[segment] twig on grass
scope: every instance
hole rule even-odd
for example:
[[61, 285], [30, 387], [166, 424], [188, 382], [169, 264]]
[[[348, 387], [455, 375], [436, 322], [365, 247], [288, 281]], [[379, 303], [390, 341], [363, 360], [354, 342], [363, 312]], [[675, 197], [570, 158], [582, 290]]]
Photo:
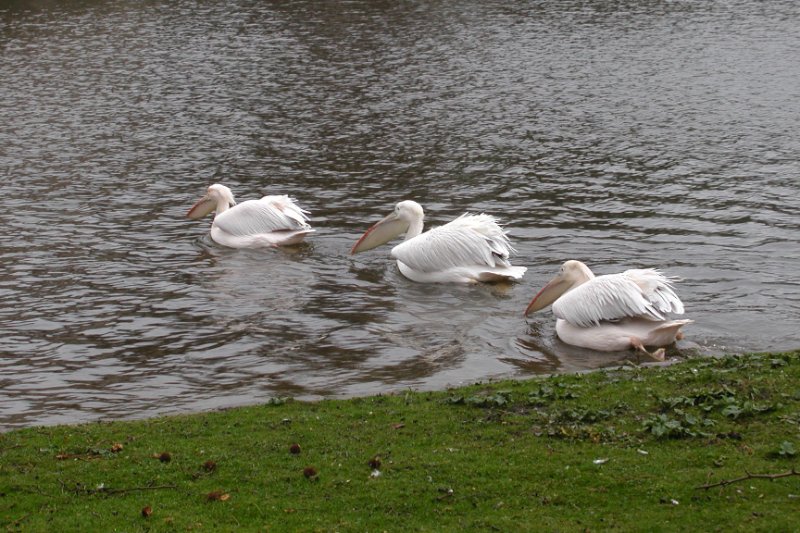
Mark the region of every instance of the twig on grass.
[[19, 518], [8, 523], [6, 527], [7, 530], [10, 530], [10, 528], [19, 526], [21, 522], [30, 516], [30, 513], [27, 513]]
[[744, 481], [750, 479], [775, 479], [800, 475], [800, 472], [793, 468], [787, 472], [771, 474], [753, 474], [746, 471], [746, 475], [740, 477], [727, 480], [723, 480], [715, 483], [709, 483], [694, 488], [707, 490], [714, 487], [720, 486], [724, 486], [738, 482]]
[[173, 484], [171, 485], [164, 485], [144, 487], [136, 487], [121, 489], [99, 489], [95, 492], [101, 493], [112, 494], [121, 494], [129, 492], [140, 491], [152, 490], [169, 489], [174, 489], [178, 487]]
[[167, 489], [174, 489], [178, 487], [174, 484], [164, 485], [158, 485], [139, 487], [121, 488], [117, 489], [102, 487], [94, 489], [88, 488], [84, 488], [79, 485], [74, 488], [68, 488], [64, 482], [59, 479], [63, 489], [72, 491], [76, 494], [85, 494], [89, 495], [102, 494], [107, 494], [111, 495], [116, 494], [122, 494], [130, 492], [154, 490]]

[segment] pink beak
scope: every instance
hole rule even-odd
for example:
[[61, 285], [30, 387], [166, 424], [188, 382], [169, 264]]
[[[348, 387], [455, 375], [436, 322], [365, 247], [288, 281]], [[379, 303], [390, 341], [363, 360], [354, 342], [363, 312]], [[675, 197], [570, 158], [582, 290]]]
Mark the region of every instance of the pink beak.
[[407, 231], [409, 226], [408, 222], [399, 218], [393, 213], [392, 213], [368, 229], [355, 244], [351, 250], [351, 254], [354, 254], [372, 249], [385, 243]]
[[196, 202], [187, 213], [186, 216], [191, 219], [200, 219], [214, 211], [216, 204], [208, 195], [206, 195]]
[[532, 313], [543, 309], [557, 300], [569, 289], [570, 285], [567, 281], [560, 276], [556, 276], [538, 292], [528, 305], [525, 311], [526, 316]]

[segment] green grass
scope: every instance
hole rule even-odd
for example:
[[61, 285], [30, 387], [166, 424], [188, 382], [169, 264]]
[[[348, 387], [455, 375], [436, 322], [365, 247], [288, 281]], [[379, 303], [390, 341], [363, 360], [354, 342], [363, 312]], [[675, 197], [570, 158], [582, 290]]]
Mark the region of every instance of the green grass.
[[[196, 415], [159, 418], [144, 421], [33, 428], [0, 435], [0, 527], [12, 531], [594, 531], [794, 531], [800, 529], [800, 475], [773, 479], [749, 479], [705, 490], [700, 486], [755, 473], [787, 473], [797, 467], [800, 447], [800, 352], [691, 360], [666, 367], [625, 367], [591, 373], [479, 385], [436, 393], [415, 393], [310, 403], [291, 401]], [[311, 466], [318, 475], [307, 478], [303, 472]], [[299, 443], [300, 454], [289, 453], [292, 443]], [[378, 457], [380, 475], [372, 474]]]

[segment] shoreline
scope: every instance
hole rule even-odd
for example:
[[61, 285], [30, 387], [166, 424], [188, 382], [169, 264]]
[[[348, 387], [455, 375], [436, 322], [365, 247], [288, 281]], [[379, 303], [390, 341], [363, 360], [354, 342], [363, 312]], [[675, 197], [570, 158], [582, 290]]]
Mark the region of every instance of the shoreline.
[[[22, 425], [0, 425], [0, 434], [37, 427], [48, 427], [99, 423], [144, 421], [153, 418], [210, 413], [214, 411], [257, 406], [278, 398], [304, 402], [316, 402], [326, 400], [346, 400], [383, 395], [399, 394], [407, 392], [440, 392], [457, 388], [489, 383], [526, 380], [563, 375], [589, 373], [612, 369], [627, 365], [669, 365], [700, 357], [718, 357], [728, 355], [740, 355], [748, 352], [738, 351], [726, 353], [718, 351], [705, 351], [696, 346], [675, 350], [676, 357], [668, 357], [666, 361], [647, 360], [643, 356], [639, 362], [624, 358], [613, 364], [599, 367], [575, 369], [566, 369], [560, 372], [550, 372], [538, 374], [521, 374], [517, 376], [513, 374], [493, 376], [485, 379], [472, 379], [457, 383], [433, 383], [414, 386], [402, 386], [392, 387], [380, 392], [346, 393], [331, 395], [310, 394], [299, 396], [274, 396], [253, 400], [234, 401], [228, 404], [217, 405], [199, 409], [178, 407], [174, 410], [165, 410], [152, 413], [146, 409], [129, 417], [119, 418], [113, 416], [105, 417], [101, 416], [80, 420], [26, 423]], [[207, 403], [211, 400], [207, 398], [198, 403]], [[17, 415], [10, 415], [11, 420]]]
[[[243, 530], [480, 530], [671, 529], [790, 530], [800, 525], [794, 514], [800, 489], [800, 475], [794, 475], [800, 451], [800, 351], [687, 359], [668, 364], [634, 365], [519, 380], [481, 383], [440, 391], [408, 391], [394, 394], [307, 402], [282, 398], [252, 406], [138, 420], [24, 428], [0, 433], [0, 524], [12, 530]], [[777, 475], [774, 480], [751, 479], [736, 481], [746, 473]]]

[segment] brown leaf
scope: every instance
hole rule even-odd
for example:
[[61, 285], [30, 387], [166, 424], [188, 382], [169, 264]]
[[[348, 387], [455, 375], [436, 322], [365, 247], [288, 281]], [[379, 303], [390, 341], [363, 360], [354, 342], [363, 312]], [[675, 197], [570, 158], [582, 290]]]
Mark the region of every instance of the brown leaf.
[[172, 458], [170, 453], [168, 452], [163, 452], [159, 454], [153, 454], [152, 458], [156, 458], [163, 463], [168, 463], [170, 462]]
[[123, 450], [124, 447], [122, 443], [114, 443], [111, 448], [111, 452], [116, 453], [117, 453]]
[[145, 518], [147, 518], [151, 516], [153, 511], [150, 505], [143, 507], [141, 511], [141, 515]]
[[378, 470], [381, 466], [381, 460], [379, 456], [374, 456], [368, 463], [368, 465], [374, 470]]
[[296, 455], [300, 454], [301, 452], [300, 444], [294, 443], [290, 445], [289, 450], [291, 454]]
[[230, 495], [221, 491], [212, 491], [205, 496], [208, 501], [225, 501], [229, 499]]
[[212, 472], [216, 470], [217, 466], [216, 462], [211, 460], [207, 460], [202, 466], [202, 469], [207, 472]]
[[317, 470], [312, 466], [308, 467], [306, 467], [303, 471], [303, 475], [308, 479], [317, 478], [318, 474]]
[[403, 423], [396, 423], [398, 424], [393, 424], [392, 427], [393, 429], [397, 430], [405, 427], [405, 424]]

